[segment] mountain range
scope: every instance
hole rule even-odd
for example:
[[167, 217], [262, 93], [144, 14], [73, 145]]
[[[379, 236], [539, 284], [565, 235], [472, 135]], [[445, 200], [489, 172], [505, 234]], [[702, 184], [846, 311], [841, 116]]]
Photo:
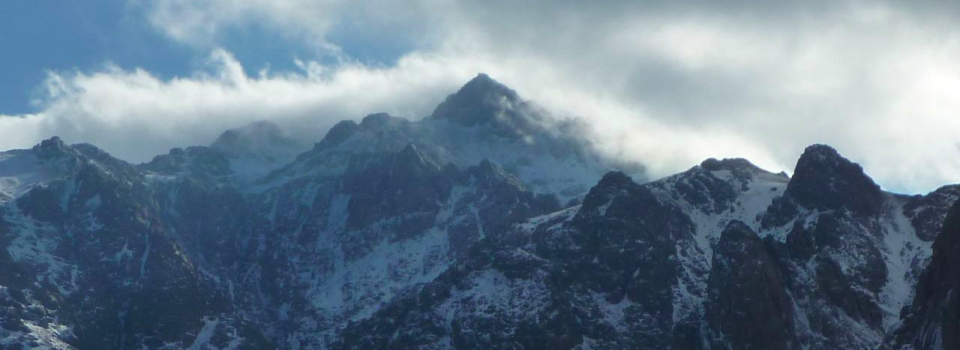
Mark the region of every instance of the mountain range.
[[414, 121], [381, 113], [338, 123], [311, 147], [287, 136], [277, 125], [263, 121], [225, 132], [210, 145], [174, 149], [143, 164], [126, 163], [89, 144], [68, 145], [55, 136], [29, 149], [0, 152], [0, 345], [5, 349], [685, 349], [960, 349], [960, 207], [960, 185], [948, 185], [921, 196], [885, 192], [858, 165], [827, 145], [811, 145], [800, 155], [792, 174], [767, 172], [744, 159], [708, 159], [686, 171], [661, 179], [650, 179], [642, 164], [607, 156], [587, 137], [585, 120], [558, 118], [482, 73], [445, 99], [430, 116]]

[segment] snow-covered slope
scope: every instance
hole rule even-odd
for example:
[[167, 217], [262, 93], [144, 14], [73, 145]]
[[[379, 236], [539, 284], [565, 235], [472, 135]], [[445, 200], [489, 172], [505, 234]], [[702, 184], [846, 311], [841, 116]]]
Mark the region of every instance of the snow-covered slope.
[[31, 150], [13, 150], [0, 153], [0, 204], [20, 197], [34, 187], [43, 186], [53, 180], [63, 176], [69, 165], [62, 162], [52, 155], [50, 149], [59, 142], [59, 138], [53, 138], [44, 145], [39, 145]]

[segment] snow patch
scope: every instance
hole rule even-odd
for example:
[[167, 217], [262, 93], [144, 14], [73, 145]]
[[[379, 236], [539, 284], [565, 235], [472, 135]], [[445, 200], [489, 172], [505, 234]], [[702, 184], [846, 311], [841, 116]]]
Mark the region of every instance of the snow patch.
[[210, 318], [204, 317], [203, 319], [204, 325], [197, 336], [192, 343], [186, 350], [199, 350], [203, 348], [203, 346], [208, 344], [213, 336], [219, 323], [220, 322], [218, 318]]
[[26, 150], [14, 150], [0, 153], [0, 203], [7, 202], [20, 197], [33, 188], [47, 183], [53, 180], [59, 176], [57, 170], [41, 162], [32, 151]]
[[886, 331], [890, 331], [899, 324], [900, 310], [912, 301], [915, 287], [919, 277], [917, 266], [929, 259], [932, 254], [932, 242], [925, 242], [918, 237], [914, 227], [909, 220], [903, 213], [903, 203], [899, 203], [888, 210], [888, 214], [881, 219], [883, 239], [881, 250], [888, 270], [887, 282], [879, 296], [880, 305], [884, 312], [884, 327]]

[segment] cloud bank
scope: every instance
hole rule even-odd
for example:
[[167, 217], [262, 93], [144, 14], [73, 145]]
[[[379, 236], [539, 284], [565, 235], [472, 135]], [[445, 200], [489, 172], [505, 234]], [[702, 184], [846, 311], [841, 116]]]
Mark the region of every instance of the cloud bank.
[[241, 65], [228, 51], [215, 50], [209, 58], [209, 68], [188, 77], [163, 80], [143, 70], [125, 71], [112, 66], [95, 73], [51, 73], [45, 84], [46, 92], [43, 112], [22, 116], [0, 116], [0, 149], [27, 147], [46, 137], [57, 134], [70, 142], [91, 142], [121, 158], [136, 161], [144, 161], [173, 147], [208, 144], [224, 130], [259, 120], [273, 120], [299, 138], [318, 141], [333, 123], [345, 119], [357, 119], [369, 113], [383, 111], [398, 115], [419, 116], [431, 109], [449, 92], [458, 88], [450, 76], [464, 80], [470, 77], [423, 57], [407, 56], [391, 69], [373, 69], [358, 65], [341, 65], [332, 71], [314, 62], [301, 62], [302, 71], [275, 73], [263, 70], [256, 76], [248, 76]]
[[[561, 116], [579, 116], [591, 122], [595, 139], [609, 152], [644, 162], [656, 177], [683, 170], [708, 157], [745, 157], [768, 169], [790, 171], [802, 148], [812, 143], [829, 143], [863, 166], [885, 188], [905, 192], [924, 192], [943, 184], [960, 182], [960, 60], [960, 24], [947, 2], [915, 2], [908, 6], [892, 2], [830, 1], [795, 2], [719, 1], [681, 3], [653, 1], [634, 2], [512, 1], [459, 2], [443, 0], [413, 1], [402, 6], [386, 2], [226, 0], [160, 0], [140, 7], [151, 25], [171, 39], [209, 54], [208, 65], [190, 75], [164, 80], [142, 70], [123, 70], [110, 66], [94, 72], [52, 72], [46, 82], [40, 112], [30, 115], [0, 117], [0, 149], [25, 147], [56, 133], [71, 142], [93, 142], [119, 157], [140, 162], [171, 147], [209, 143], [220, 131], [255, 120], [270, 119], [314, 142], [336, 121], [382, 111], [414, 119], [427, 115], [442, 98], [479, 72], [485, 72]], [[297, 62], [300, 71], [245, 73], [241, 65], [220, 42], [222, 35], [254, 25], [316, 47], [318, 57]], [[342, 44], [355, 38], [368, 42], [403, 40], [413, 47], [389, 64], [361, 65]]]

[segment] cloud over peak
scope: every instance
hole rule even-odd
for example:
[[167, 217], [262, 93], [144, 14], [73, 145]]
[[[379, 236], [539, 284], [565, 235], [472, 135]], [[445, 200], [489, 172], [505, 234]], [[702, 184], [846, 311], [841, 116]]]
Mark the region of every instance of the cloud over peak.
[[92, 141], [120, 158], [141, 162], [172, 147], [207, 144], [225, 130], [257, 120], [271, 120], [297, 133], [298, 137], [318, 140], [333, 123], [343, 119], [355, 119], [373, 110], [418, 118], [428, 114], [447, 92], [457, 87], [448, 83], [449, 76], [462, 75], [418, 57], [406, 57], [391, 69], [368, 68], [361, 65], [338, 66], [336, 70], [328, 70], [317, 62], [302, 63], [300, 72], [278, 72], [262, 71], [256, 76], [248, 76], [239, 62], [228, 51], [216, 50], [210, 55], [208, 68], [188, 76], [163, 80], [142, 69], [130, 70], [109, 67], [97, 72], [50, 73], [45, 85], [47, 92], [42, 112], [33, 115], [0, 117], [0, 149], [24, 147], [51, 135], [58, 135], [71, 142]]
[[[483, 1], [422, 0], [397, 4], [373, 1], [162, 0], [149, 3], [136, 2], [152, 26], [169, 38], [209, 54], [207, 67], [167, 80], [145, 70], [110, 67], [92, 72], [52, 72], [46, 82], [40, 111], [32, 115], [0, 117], [0, 148], [25, 147], [56, 133], [71, 142], [89, 141], [123, 158], [142, 161], [173, 146], [210, 143], [221, 131], [256, 120], [268, 119], [314, 143], [337, 121], [381, 111], [415, 120], [427, 115], [449, 94], [482, 71], [561, 117], [577, 116], [587, 120], [601, 146], [610, 153], [643, 161], [654, 175], [668, 175], [710, 157], [744, 157], [770, 170], [790, 170], [805, 145], [828, 142], [859, 163], [883, 186], [896, 191], [917, 192], [960, 180], [960, 145], [955, 140], [960, 128], [960, 64], [960, 27], [956, 12], [930, 10], [954, 5], [929, 0], [908, 4], [880, 1], [824, 1], [760, 3], [751, 0], [707, 1], [691, 3], [665, 2]], [[291, 58], [297, 71], [263, 69], [255, 75], [224, 46], [224, 37], [257, 27], [276, 37], [317, 49], [315, 57]], [[371, 64], [354, 57], [368, 47], [388, 46], [403, 41], [404, 51]]]

